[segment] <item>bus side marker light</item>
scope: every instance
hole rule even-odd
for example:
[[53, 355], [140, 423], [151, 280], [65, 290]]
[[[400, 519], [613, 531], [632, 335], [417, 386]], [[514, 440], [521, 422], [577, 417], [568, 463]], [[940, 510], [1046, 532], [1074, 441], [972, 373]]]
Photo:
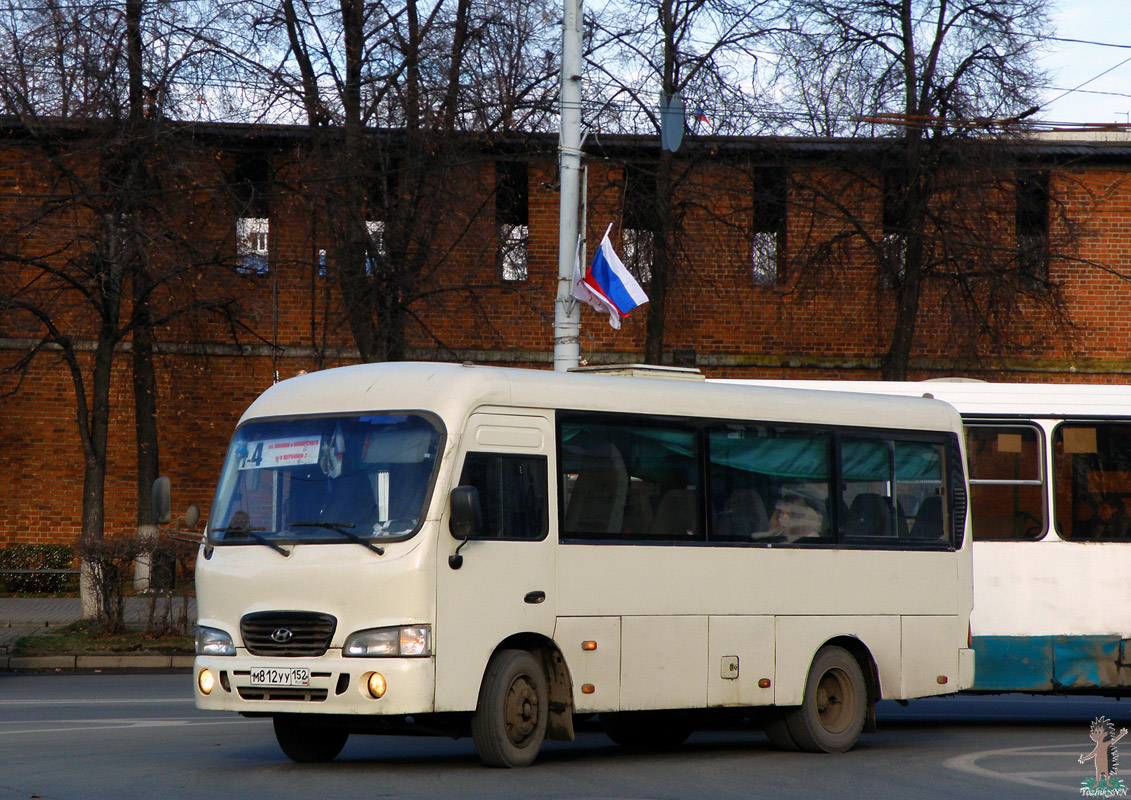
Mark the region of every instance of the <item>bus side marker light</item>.
[[381, 699], [387, 690], [387, 682], [384, 676], [378, 672], [368, 673], [366, 684], [370, 696], [375, 699]]
[[939, 675], [936, 679], [937, 684], [942, 685], [946, 685], [948, 682], [948, 676], [944, 675]]
[[593, 694], [595, 691], [595, 686], [592, 684], [582, 684], [581, 690], [583, 694]]
[[771, 684], [771, 680], [768, 678], [763, 678], [758, 680], [758, 687], [764, 689], [770, 688]]
[[597, 648], [597, 642], [592, 640], [587, 640], [582, 642], [582, 651], [595, 651]]
[[215, 678], [212, 672], [208, 669], [202, 669], [198, 675], [198, 687], [202, 695], [208, 695], [213, 691], [215, 684]]

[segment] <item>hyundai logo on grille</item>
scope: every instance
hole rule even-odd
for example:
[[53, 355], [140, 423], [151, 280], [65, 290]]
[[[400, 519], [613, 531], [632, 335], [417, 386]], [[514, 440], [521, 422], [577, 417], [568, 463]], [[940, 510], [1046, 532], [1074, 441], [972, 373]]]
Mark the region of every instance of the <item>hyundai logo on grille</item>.
[[271, 639], [277, 643], [284, 644], [290, 641], [294, 636], [293, 631], [287, 628], [278, 628], [271, 633]]

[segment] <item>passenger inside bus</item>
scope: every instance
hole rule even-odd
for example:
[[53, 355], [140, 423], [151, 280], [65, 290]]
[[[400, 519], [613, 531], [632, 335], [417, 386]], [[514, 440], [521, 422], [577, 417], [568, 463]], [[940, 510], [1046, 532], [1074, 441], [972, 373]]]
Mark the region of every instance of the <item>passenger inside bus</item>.
[[1117, 496], [1107, 495], [1102, 498], [1096, 515], [1099, 521], [1098, 537], [1102, 540], [1122, 539], [1127, 537], [1127, 520], [1123, 510], [1122, 500]]
[[787, 490], [777, 502], [769, 522], [771, 535], [783, 537], [785, 541], [793, 542], [807, 537], [820, 536], [823, 528], [823, 515], [818, 501], [807, 493]]

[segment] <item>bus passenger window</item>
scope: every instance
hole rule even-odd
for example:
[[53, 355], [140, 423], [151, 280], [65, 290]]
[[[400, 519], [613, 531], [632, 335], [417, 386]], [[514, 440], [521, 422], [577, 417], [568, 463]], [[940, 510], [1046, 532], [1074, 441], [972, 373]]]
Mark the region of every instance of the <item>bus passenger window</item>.
[[901, 516], [899, 536], [923, 543], [949, 541], [945, 510], [944, 478], [945, 446], [939, 443], [896, 441], [894, 446], [897, 493], [897, 509]]
[[594, 414], [575, 412], [560, 417], [561, 486], [564, 498], [563, 538], [659, 543], [667, 541], [691, 542], [702, 539], [700, 483], [696, 432], [688, 427], [643, 419], [630, 415]]
[[842, 438], [841, 451], [842, 502], [847, 511], [844, 524], [844, 535], [849, 538], [865, 537], [894, 538], [906, 524], [902, 514], [897, 515], [894, 493], [892, 444], [888, 440], [847, 437]]
[[564, 525], [565, 531], [587, 535], [615, 534], [620, 532], [628, 495], [629, 477], [620, 451], [611, 443], [592, 440], [585, 443], [578, 453], [577, 463], [570, 468], [567, 474], [572, 476], [567, 485]]
[[746, 425], [735, 423], [712, 429], [708, 433], [711, 498], [711, 520], [710, 537], [712, 541], [776, 544], [832, 542], [828, 497], [831, 436], [827, 434], [783, 430], [767, 425]]
[[973, 536], [975, 540], [1039, 539], [1046, 532], [1045, 492], [1041, 459], [1041, 438], [1036, 427], [1025, 425], [967, 424], [966, 429], [967, 451], [970, 481], [970, 508]]
[[548, 499], [547, 466], [546, 457], [493, 453], [473, 452], [467, 454], [459, 482], [460, 486], [474, 486], [478, 491], [483, 517], [483, 538], [505, 540], [542, 540], [548, 532]]
[[1061, 423], [1053, 435], [1054, 457], [1054, 481], [1057, 529], [1062, 538], [1077, 541], [1131, 541], [1131, 445], [1131, 426], [1124, 422]]

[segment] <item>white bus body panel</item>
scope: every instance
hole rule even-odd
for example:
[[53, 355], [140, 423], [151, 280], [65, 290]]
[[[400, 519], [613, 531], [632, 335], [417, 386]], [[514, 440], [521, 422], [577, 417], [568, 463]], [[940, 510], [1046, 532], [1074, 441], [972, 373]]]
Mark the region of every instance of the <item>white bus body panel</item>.
[[[705, 706], [714, 691], [750, 698], [749, 704], [798, 704], [811, 660], [821, 645], [841, 635], [862, 640], [877, 661], [882, 697], [897, 699], [960, 689], [959, 651], [965, 644], [967, 632], [961, 597], [969, 597], [970, 571], [952, 552], [883, 551], [884, 575], [875, 574], [876, 551], [588, 545], [572, 544], [558, 548], [560, 614], [574, 619], [603, 619], [613, 608], [621, 611], [622, 651], [621, 710]], [[576, 644], [558, 639], [569, 666], [596, 661], [580, 651], [580, 640], [599, 640], [574, 621], [569, 630], [581, 634]], [[733, 689], [714, 684], [724, 657], [738, 655], [741, 682]], [[911, 659], [915, 665], [932, 665], [927, 681], [904, 682], [901, 658]], [[706, 581], [649, 579], [683, 574], [712, 576]], [[688, 676], [684, 652], [698, 659], [694, 678]], [[756, 690], [756, 682], [765, 676], [774, 680], [772, 691]], [[922, 620], [907, 625], [910, 636], [902, 636], [901, 618]], [[931, 636], [920, 640], [918, 632], [930, 628]], [[639, 687], [626, 689], [628, 674]], [[948, 684], [936, 684], [938, 675], [947, 675]], [[701, 653], [709, 652], [705, 671]], [[746, 637], [774, 631], [770, 637]], [[657, 680], [639, 681], [645, 674]], [[742, 615], [741, 608], [758, 614]]]
[[[554, 633], [558, 595], [556, 574], [557, 516], [550, 514], [548, 535], [541, 541], [471, 541], [460, 551], [464, 561], [459, 569], [452, 569], [447, 562], [448, 552], [459, 543], [450, 536], [446, 516], [437, 530], [442, 542], [435, 567], [437, 589], [435, 634], [437, 682], [436, 711], [471, 711], [476, 707], [481, 681], [489, 660], [499, 643], [514, 635], [532, 633], [550, 639]], [[497, 413], [500, 409], [482, 409], [468, 417], [460, 456], [452, 462], [451, 485], [456, 484], [465, 454], [474, 451], [545, 455], [549, 462], [550, 508], [556, 507], [552, 452], [554, 445], [554, 427], [548, 412]], [[530, 592], [542, 592], [545, 599], [537, 603], [525, 602]]]

